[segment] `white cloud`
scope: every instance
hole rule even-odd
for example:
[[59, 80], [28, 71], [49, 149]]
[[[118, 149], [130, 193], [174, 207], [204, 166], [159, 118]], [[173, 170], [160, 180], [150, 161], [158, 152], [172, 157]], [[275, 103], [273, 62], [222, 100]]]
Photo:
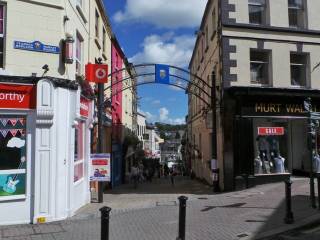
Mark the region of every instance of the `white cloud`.
[[159, 109], [159, 117], [160, 121], [165, 121], [169, 118], [168, 117], [169, 112], [167, 108], [163, 107]]
[[112, 18], [118, 23], [131, 22], [143, 22], [149, 23], [155, 26], [160, 28], [173, 29], [183, 27], [196, 27], [200, 25], [202, 16], [204, 11], [207, 0], [140, 0], [127, 0], [124, 11], [118, 11]]
[[145, 112], [139, 108], [138, 107], [138, 112], [139, 112], [145, 116], [147, 121], [150, 122], [152, 122], [156, 120], [156, 116], [147, 111], [148, 112]]
[[172, 122], [175, 124], [185, 124], [185, 118], [176, 118], [175, 120], [174, 118]]
[[129, 59], [130, 62], [136, 63], [144, 63], [148, 62], [155, 63], [161, 63], [183, 67], [187, 67], [191, 57], [195, 41], [195, 36], [190, 35], [186, 35], [176, 36], [171, 32], [161, 35], [155, 35], [157, 34], [147, 36], [142, 44], [143, 50], [139, 52]]

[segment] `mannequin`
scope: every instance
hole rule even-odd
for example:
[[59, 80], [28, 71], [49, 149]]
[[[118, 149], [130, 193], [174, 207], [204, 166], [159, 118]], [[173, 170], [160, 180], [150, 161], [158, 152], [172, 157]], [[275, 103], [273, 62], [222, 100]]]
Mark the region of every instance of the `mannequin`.
[[257, 156], [254, 160], [254, 172], [255, 174], [259, 174], [263, 173], [262, 170], [262, 163], [261, 159], [259, 155], [259, 152]]
[[313, 171], [316, 173], [320, 173], [320, 157], [318, 153], [314, 153], [313, 162]]
[[258, 148], [261, 161], [262, 161], [262, 167], [263, 173], [265, 173], [269, 174], [270, 172], [270, 166], [268, 156], [269, 150], [269, 146], [268, 142], [264, 136], [258, 136], [257, 139]]
[[285, 158], [282, 157], [279, 152], [278, 152], [275, 158], [274, 157], [275, 167], [275, 172], [278, 173], [285, 173], [285, 168], [284, 166]]

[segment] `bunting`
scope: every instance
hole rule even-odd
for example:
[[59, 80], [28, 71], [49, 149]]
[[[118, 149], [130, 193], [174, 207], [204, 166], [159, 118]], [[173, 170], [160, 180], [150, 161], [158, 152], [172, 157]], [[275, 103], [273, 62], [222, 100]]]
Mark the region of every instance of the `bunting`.
[[1, 118], [0, 121], [4, 127], [7, 125], [8, 121], [9, 120], [5, 118]]
[[20, 133], [22, 137], [23, 136], [25, 135], [25, 130], [23, 129], [4, 129], [0, 130], [0, 132], [1, 134], [5, 139], [8, 134], [8, 133], [12, 133], [10, 134], [14, 137], [19, 133]]
[[17, 124], [18, 120], [19, 119], [9, 119], [10, 123], [11, 121], [12, 126], [15, 126]]
[[9, 123], [11, 123], [12, 126], [16, 126], [16, 124], [20, 122], [21, 125], [24, 126], [26, 122], [26, 119], [24, 118], [0, 118], [0, 122], [2, 123], [2, 126], [7, 127], [5, 126]]

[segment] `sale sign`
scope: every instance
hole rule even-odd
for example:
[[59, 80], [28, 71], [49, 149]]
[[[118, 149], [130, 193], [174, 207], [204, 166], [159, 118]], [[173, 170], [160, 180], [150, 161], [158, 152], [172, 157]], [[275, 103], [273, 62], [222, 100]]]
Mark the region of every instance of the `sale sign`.
[[265, 136], [271, 136], [278, 135], [276, 136], [283, 135], [284, 135], [284, 127], [258, 127], [258, 135]]
[[13, 109], [32, 109], [36, 108], [36, 87], [33, 85], [24, 85], [14, 84], [0, 83], [0, 108]]
[[108, 79], [108, 65], [104, 64], [93, 64], [89, 63], [85, 66], [86, 80], [90, 82], [101, 83], [107, 83]]
[[100, 154], [92, 154], [91, 157], [91, 168], [90, 181], [110, 181], [111, 176], [110, 169], [110, 154], [108, 153], [104, 153]]

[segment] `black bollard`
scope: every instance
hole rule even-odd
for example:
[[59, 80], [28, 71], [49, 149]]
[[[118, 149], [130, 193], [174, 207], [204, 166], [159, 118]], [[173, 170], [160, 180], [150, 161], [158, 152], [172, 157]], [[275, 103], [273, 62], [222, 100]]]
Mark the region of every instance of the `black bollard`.
[[100, 207], [101, 217], [101, 240], [109, 240], [109, 219], [111, 208], [106, 206], [101, 208]]
[[176, 240], [185, 240], [185, 236], [186, 220], [186, 202], [188, 198], [185, 196], [180, 196], [179, 198], [178, 196], [179, 204], [179, 223], [178, 236]]
[[317, 176], [317, 180], [318, 194], [318, 208], [320, 211], [320, 175], [318, 172]]
[[286, 195], [286, 215], [284, 219], [284, 222], [287, 224], [291, 224], [295, 221], [294, 220], [292, 209], [291, 194], [291, 188], [292, 182], [290, 178], [286, 180], [285, 179], [285, 183], [286, 191], [285, 189]]

